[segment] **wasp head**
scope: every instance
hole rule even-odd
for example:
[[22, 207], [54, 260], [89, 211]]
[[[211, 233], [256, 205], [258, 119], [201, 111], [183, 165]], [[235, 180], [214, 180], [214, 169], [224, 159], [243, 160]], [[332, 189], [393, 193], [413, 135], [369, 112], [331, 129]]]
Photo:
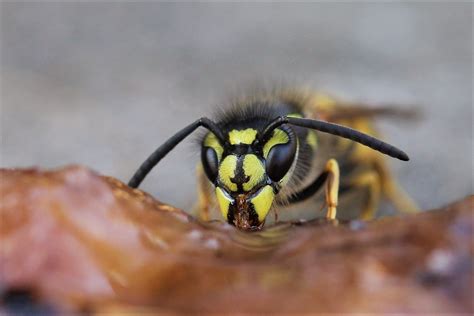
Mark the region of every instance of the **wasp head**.
[[234, 129], [228, 132], [226, 144], [222, 145], [213, 133], [209, 133], [203, 141], [201, 158], [206, 175], [216, 187], [215, 192], [222, 215], [229, 223], [243, 230], [254, 230], [262, 227], [274, 201], [275, 197], [281, 188], [289, 179], [296, 161], [298, 142], [291, 128], [282, 127], [274, 130], [268, 139], [259, 139], [257, 130], [252, 128], [240, 129]]

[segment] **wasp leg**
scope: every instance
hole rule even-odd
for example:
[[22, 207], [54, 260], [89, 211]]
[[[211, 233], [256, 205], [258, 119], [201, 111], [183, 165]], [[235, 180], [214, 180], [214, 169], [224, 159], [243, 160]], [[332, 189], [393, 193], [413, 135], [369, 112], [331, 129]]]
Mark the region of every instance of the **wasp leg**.
[[350, 182], [349, 187], [356, 189], [360, 188], [362, 189], [366, 189], [368, 196], [364, 206], [360, 215], [360, 219], [367, 220], [373, 219], [375, 217], [379, 204], [381, 196], [381, 183], [379, 174], [373, 170], [369, 170], [357, 176], [352, 180]]
[[288, 201], [291, 204], [300, 202], [305, 200], [315, 195], [325, 182], [328, 176], [328, 172], [324, 171], [310, 184], [307, 187], [291, 196]]
[[328, 173], [328, 178], [326, 184], [326, 203], [328, 207], [326, 217], [329, 219], [335, 219], [337, 210], [336, 210], [338, 202], [339, 179], [340, 177], [339, 167], [337, 161], [334, 159], [329, 159], [324, 170]]
[[372, 167], [350, 178], [349, 179], [348, 183], [342, 184], [339, 191], [341, 195], [349, 191], [366, 190], [368, 195], [359, 217], [364, 220], [374, 219], [382, 196], [388, 199], [395, 207], [400, 212], [410, 213], [417, 212], [418, 208], [411, 198], [403, 191], [390, 173], [383, 160], [375, 160]]
[[324, 183], [326, 183], [326, 202], [328, 209], [326, 217], [330, 219], [335, 219], [336, 215], [336, 210], [338, 202], [339, 180], [340, 176], [339, 165], [335, 159], [330, 159], [327, 163], [324, 171], [311, 183], [306, 187], [300, 191], [294, 194], [289, 198], [288, 202], [291, 204], [295, 203], [300, 202], [309, 198], [315, 194], [321, 188]]
[[210, 211], [213, 206], [212, 193], [212, 189], [210, 184], [204, 172], [202, 165], [198, 164], [196, 168], [197, 180], [197, 187], [198, 201], [194, 208], [194, 212], [200, 220], [206, 221], [210, 221]]
[[323, 172], [310, 184], [302, 190], [294, 194], [288, 201], [290, 204], [295, 203], [303, 201], [312, 196], [320, 189], [322, 185], [326, 182], [326, 205], [328, 206], [328, 210], [326, 216], [327, 218], [332, 219], [336, 219], [336, 210], [338, 201], [339, 183], [339, 165], [335, 159], [329, 159]]
[[375, 162], [375, 169], [379, 175], [381, 182], [381, 189], [383, 194], [395, 207], [399, 212], [408, 213], [414, 213], [419, 211], [419, 209], [415, 202], [411, 199], [409, 195], [401, 188], [392, 175], [383, 159], [377, 159]]

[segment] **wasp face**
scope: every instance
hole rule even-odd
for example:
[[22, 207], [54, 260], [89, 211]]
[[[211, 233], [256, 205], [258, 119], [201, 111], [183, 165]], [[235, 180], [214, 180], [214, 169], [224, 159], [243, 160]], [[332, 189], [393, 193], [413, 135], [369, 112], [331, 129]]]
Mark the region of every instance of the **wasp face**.
[[275, 129], [270, 138], [258, 143], [257, 138], [258, 131], [250, 128], [239, 130], [235, 129], [228, 132], [228, 143], [224, 145], [220, 144], [214, 134], [209, 133], [204, 140], [202, 150], [202, 161], [204, 169], [208, 177], [216, 186], [215, 192], [222, 215], [229, 223], [241, 229], [248, 230], [258, 229], [262, 227], [276, 195], [291, 175], [291, 170], [296, 161], [297, 139], [291, 129]]

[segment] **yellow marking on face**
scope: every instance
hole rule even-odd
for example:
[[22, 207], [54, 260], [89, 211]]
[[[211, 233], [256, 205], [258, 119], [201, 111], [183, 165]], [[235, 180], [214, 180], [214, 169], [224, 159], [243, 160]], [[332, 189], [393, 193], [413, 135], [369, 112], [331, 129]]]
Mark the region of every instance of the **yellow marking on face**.
[[253, 142], [256, 138], [257, 132], [257, 130], [250, 128], [243, 130], [233, 130], [229, 132], [229, 141], [231, 145], [245, 144], [249, 145], [253, 143]]
[[243, 168], [245, 176], [249, 177], [249, 180], [243, 184], [243, 189], [246, 191], [250, 191], [258, 184], [263, 180], [265, 173], [265, 168], [263, 164], [257, 156], [253, 154], [245, 155], [243, 162]]
[[313, 151], [315, 151], [317, 147], [317, 136], [315, 132], [310, 130], [309, 129], [306, 139], [307, 144], [311, 147]]
[[215, 189], [217, 199], [222, 216], [226, 219], [229, 211], [230, 205], [232, 203], [232, 199], [225, 194], [221, 188], [217, 187], [216, 186], [216, 191]]
[[268, 157], [268, 154], [272, 147], [279, 144], [284, 144], [290, 141], [288, 136], [283, 130], [279, 129], [275, 129], [272, 136], [265, 144], [263, 148], [264, 159]]
[[207, 147], [213, 148], [215, 150], [219, 161], [221, 160], [224, 149], [220, 143], [214, 133], [209, 133], [208, 134], [205, 138], [204, 142], [204, 146]]
[[219, 175], [219, 180], [231, 191], [237, 191], [238, 188], [236, 184], [231, 181], [231, 179], [235, 177], [235, 173], [237, 168], [237, 156], [233, 155], [227, 155], [221, 163], [219, 167], [218, 173]]
[[266, 186], [262, 188], [260, 192], [252, 199], [250, 201], [253, 205], [254, 208], [258, 216], [259, 221], [262, 222], [265, 218], [269, 211], [273, 203], [274, 197], [273, 189], [270, 185], [266, 185]]

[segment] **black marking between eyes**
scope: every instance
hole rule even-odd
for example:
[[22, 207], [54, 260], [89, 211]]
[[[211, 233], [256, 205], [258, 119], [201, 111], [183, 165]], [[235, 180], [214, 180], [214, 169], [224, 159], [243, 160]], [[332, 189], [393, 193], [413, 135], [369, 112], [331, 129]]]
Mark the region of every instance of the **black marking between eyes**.
[[250, 176], [246, 176], [243, 167], [244, 156], [238, 156], [235, 173], [233, 178], [230, 179], [231, 182], [237, 185], [238, 191], [239, 192], [244, 192], [243, 185], [245, 183], [249, 181], [250, 180]]

